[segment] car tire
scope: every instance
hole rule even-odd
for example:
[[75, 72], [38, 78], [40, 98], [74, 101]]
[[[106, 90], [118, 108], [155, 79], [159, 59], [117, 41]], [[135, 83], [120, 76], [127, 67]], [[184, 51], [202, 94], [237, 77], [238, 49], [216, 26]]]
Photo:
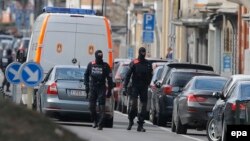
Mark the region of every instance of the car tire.
[[216, 130], [215, 132], [215, 119], [212, 117], [208, 120], [206, 128], [207, 136], [208, 140], [211, 141], [220, 141], [221, 138], [220, 137], [216, 137], [215, 134]]
[[172, 115], [171, 128], [171, 132], [176, 132], [176, 127], [173, 116]]
[[105, 120], [105, 127], [112, 128], [113, 128], [113, 117], [111, 118], [109, 118]]
[[154, 124], [152, 125], [157, 125], [157, 119], [155, 114], [156, 112], [154, 110], [150, 109], [150, 114], [149, 112], [150, 116], [150, 121]]
[[182, 124], [180, 118], [181, 117], [177, 117], [176, 131], [177, 134], [186, 134], [187, 132], [187, 127], [183, 125]]
[[158, 113], [157, 121], [157, 125], [160, 126], [166, 126], [166, 121], [164, 117], [161, 113]]
[[222, 132], [221, 141], [226, 141], [227, 139], [227, 124], [225, 120], [226, 119], [223, 119], [223, 123]]

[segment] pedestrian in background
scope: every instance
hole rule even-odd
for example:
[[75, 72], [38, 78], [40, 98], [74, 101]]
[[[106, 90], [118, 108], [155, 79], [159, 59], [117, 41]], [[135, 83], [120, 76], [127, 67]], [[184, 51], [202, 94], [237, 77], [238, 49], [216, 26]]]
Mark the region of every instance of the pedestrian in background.
[[166, 59], [172, 60], [173, 58], [173, 51], [171, 47], [169, 47], [167, 51]]
[[[103, 124], [105, 113], [105, 106], [106, 96], [109, 98], [111, 95], [111, 91], [113, 86], [112, 77], [112, 73], [109, 65], [105, 62], [103, 62], [103, 54], [101, 50], [97, 50], [95, 53], [95, 61], [89, 63], [87, 67], [87, 69], [85, 73], [85, 81], [86, 91], [87, 95], [90, 91], [89, 102], [89, 106], [91, 114], [91, 117], [93, 121], [93, 128], [94, 128], [98, 127], [98, 131], [103, 129]], [[97, 101], [98, 101], [99, 111], [99, 120], [97, 115], [96, 108]], [[108, 91], [106, 88], [106, 79], [108, 83]], [[106, 94], [107, 91], [107, 96]]]
[[[147, 90], [151, 80], [152, 76], [152, 65], [149, 61], [145, 59], [146, 54], [146, 50], [143, 46], [139, 50], [139, 54], [138, 58], [130, 62], [129, 69], [127, 73], [125, 78], [123, 94], [127, 96], [127, 87], [130, 80], [131, 74], [132, 76], [132, 91], [130, 95], [130, 97], [128, 113], [129, 124], [127, 130], [131, 130], [132, 127], [134, 123], [134, 121], [133, 121], [137, 114], [138, 120], [138, 124], [137, 131], [139, 132], [143, 132], [147, 131], [143, 128], [144, 120], [146, 115], [147, 99]], [[137, 111], [137, 103], [138, 97], [139, 95], [140, 103], [140, 111]]]
[[6, 67], [11, 63], [13, 62], [12, 51], [11, 49], [7, 49], [6, 53], [7, 54], [3, 56], [1, 60], [1, 66], [0, 64], [3, 73], [5, 77], [4, 78], [3, 83], [2, 81], [2, 85], [1, 87], [3, 91], [6, 84], [7, 89], [6, 87], [6, 92], [10, 92], [10, 84], [7, 80], [5, 74]]

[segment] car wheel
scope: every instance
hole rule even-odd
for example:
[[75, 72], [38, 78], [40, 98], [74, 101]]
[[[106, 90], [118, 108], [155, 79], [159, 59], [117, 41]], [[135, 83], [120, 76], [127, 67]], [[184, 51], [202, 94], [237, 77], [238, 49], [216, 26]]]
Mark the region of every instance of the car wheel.
[[109, 118], [105, 120], [105, 127], [112, 128], [113, 128], [113, 117], [111, 118]]
[[227, 124], [225, 120], [226, 119], [223, 119], [223, 123], [222, 134], [221, 141], [226, 141], [227, 139]]
[[187, 132], [187, 127], [183, 125], [182, 124], [180, 118], [181, 117], [177, 117], [176, 131], [177, 134], [186, 134]]
[[151, 109], [150, 110], [150, 114], [149, 112], [150, 116], [150, 118], [149, 116], [151, 123], [152, 121], [153, 125], [156, 125], [157, 123], [157, 119], [155, 115], [155, 111]]
[[212, 117], [208, 120], [207, 125], [207, 130], [206, 128], [207, 136], [207, 137], [209, 141], [220, 141], [220, 137], [218, 137], [216, 136], [215, 125], [216, 127], [215, 123], [215, 119]]
[[166, 121], [163, 115], [159, 113], [158, 112], [157, 125], [160, 126], [166, 126]]
[[171, 130], [172, 132], [176, 132], [176, 124], [175, 126], [173, 115], [172, 117], [171, 126]]

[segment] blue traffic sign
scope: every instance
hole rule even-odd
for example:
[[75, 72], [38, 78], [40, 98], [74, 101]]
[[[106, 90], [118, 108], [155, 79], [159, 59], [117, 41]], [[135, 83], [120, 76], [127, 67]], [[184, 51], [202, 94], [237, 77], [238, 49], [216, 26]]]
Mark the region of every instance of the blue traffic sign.
[[10, 64], [9, 64], [6, 69], [5, 72], [5, 74], [7, 81], [11, 83], [12, 84], [19, 84], [20, 82], [19, 76], [18, 73], [19, 69], [21, 65], [22, 64], [18, 62], [14, 62]]
[[26, 86], [30, 87], [34, 87], [38, 85], [42, 81], [43, 77], [43, 71], [42, 67], [38, 64], [34, 62], [29, 62], [25, 63], [21, 66], [19, 75], [21, 82], [23, 82]]
[[145, 43], [153, 43], [154, 39], [154, 32], [152, 31], [143, 31], [143, 37], [142, 42]]
[[143, 23], [143, 30], [146, 31], [154, 31], [155, 25], [155, 15], [154, 14], [146, 13], [144, 14]]

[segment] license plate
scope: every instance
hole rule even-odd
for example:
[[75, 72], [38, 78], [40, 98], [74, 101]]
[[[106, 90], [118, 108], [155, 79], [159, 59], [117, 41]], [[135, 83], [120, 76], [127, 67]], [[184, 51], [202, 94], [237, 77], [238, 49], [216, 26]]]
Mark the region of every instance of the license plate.
[[77, 90], [68, 90], [68, 92], [67, 92], [69, 96], [74, 96], [85, 97], [86, 95], [87, 94], [83, 92], [85, 91]]

